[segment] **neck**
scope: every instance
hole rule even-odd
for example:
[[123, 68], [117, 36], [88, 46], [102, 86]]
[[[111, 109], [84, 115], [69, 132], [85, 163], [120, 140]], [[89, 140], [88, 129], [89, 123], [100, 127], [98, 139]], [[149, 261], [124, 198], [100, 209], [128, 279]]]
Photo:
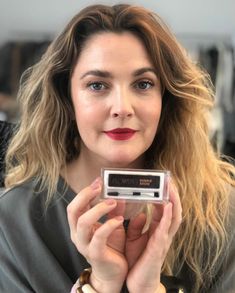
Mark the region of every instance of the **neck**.
[[134, 169], [143, 168], [143, 160], [139, 159], [129, 164], [109, 164], [106, 162], [102, 162], [98, 160], [94, 160], [94, 158], [90, 158], [81, 154], [78, 158], [67, 165], [65, 169], [62, 171], [62, 175], [65, 179], [69, 186], [77, 193], [81, 190], [89, 185], [99, 176], [101, 176], [101, 168], [132, 168]]

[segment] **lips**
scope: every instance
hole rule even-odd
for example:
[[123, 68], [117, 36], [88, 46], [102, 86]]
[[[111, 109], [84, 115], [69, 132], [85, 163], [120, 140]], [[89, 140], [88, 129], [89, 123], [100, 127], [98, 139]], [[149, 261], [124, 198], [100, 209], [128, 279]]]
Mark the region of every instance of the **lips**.
[[118, 128], [103, 132], [109, 137], [114, 140], [127, 140], [131, 138], [136, 132], [136, 130], [128, 128]]

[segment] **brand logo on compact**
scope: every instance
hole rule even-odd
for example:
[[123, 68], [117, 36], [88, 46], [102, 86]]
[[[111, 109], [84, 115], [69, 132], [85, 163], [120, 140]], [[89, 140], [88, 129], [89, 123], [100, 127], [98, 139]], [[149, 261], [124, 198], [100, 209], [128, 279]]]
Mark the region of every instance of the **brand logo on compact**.
[[152, 179], [142, 179], [140, 178], [139, 182], [139, 186], [150, 186], [152, 182]]

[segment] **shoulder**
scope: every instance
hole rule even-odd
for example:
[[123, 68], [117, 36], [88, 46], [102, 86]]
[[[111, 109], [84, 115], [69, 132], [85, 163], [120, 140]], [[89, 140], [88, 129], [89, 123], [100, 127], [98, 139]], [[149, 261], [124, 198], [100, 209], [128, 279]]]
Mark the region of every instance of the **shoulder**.
[[25, 206], [32, 200], [34, 194], [35, 186], [35, 182], [32, 180], [29, 181], [9, 189], [2, 193], [0, 197], [0, 210], [1, 212], [8, 211], [12, 211], [14, 207], [15, 209], [17, 206], [17, 209], [21, 207], [22, 205]]
[[[28, 232], [39, 228], [40, 226], [45, 224], [46, 205], [47, 191], [46, 189], [40, 191], [39, 185], [37, 180], [32, 178], [32, 179], [7, 190], [0, 196], [0, 230], [7, 234], [11, 234], [16, 230], [23, 235], [27, 234]], [[51, 208], [51, 214], [54, 212]]]
[[[55, 195], [55, 200], [46, 208], [45, 201], [47, 194], [47, 190], [40, 190], [36, 180], [32, 180], [5, 191], [0, 197], [0, 288], [7, 288], [6, 292], [17, 292], [20, 290], [30, 292], [34, 289], [35, 292], [66, 292], [71, 285], [70, 275], [75, 276], [81, 271], [80, 255], [71, 241], [67, 221], [65, 207], [67, 203], [63, 198], [60, 190], [56, 190]], [[71, 256], [77, 263], [76, 267], [67, 261]], [[55, 281], [55, 283], [41, 280], [48, 280], [48, 271]], [[13, 286], [17, 286], [18, 290]]]
[[65, 185], [63, 180], [59, 179], [58, 182], [57, 188], [48, 206], [46, 204], [48, 192], [47, 188], [41, 189], [37, 179], [32, 179], [5, 191], [0, 197], [0, 227], [3, 228], [9, 229], [9, 223], [16, 225], [15, 227], [26, 225], [31, 225], [40, 222], [42, 225], [42, 221], [49, 217], [53, 218], [57, 214], [61, 214], [62, 210], [64, 210], [68, 203], [74, 197], [74, 193], [70, 190], [66, 189]]
[[0, 229], [4, 231], [8, 231], [15, 227], [14, 229], [20, 229], [27, 226], [26, 223], [30, 223], [29, 219], [30, 219], [35, 212], [35, 208], [37, 199], [37, 195], [35, 193], [35, 182], [32, 180], [14, 187], [10, 189], [5, 191], [0, 197]]
[[[63, 230], [61, 223], [65, 220], [65, 210], [66, 202], [58, 196], [58, 191], [54, 195], [54, 200], [46, 207], [47, 189], [40, 190], [36, 180], [31, 180], [6, 191], [0, 196], [0, 231], [3, 236], [4, 234], [5, 243], [7, 242], [10, 247], [26, 246], [30, 238], [34, 243], [35, 239], [46, 238], [50, 238], [52, 234], [51, 228], [53, 227], [56, 231]], [[55, 221], [58, 225], [54, 227]]]

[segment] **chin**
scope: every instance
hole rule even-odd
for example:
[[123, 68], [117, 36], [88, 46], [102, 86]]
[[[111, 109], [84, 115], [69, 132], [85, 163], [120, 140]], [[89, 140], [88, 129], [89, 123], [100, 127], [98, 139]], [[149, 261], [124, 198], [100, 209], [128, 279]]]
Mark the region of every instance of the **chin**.
[[107, 158], [108, 167], [123, 168], [141, 168], [142, 164], [140, 163], [143, 161], [141, 157], [134, 157], [133, 155], [131, 156], [126, 155], [126, 156], [122, 154], [121, 156], [119, 153], [119, 156], [116, 156], [111, 158]]

